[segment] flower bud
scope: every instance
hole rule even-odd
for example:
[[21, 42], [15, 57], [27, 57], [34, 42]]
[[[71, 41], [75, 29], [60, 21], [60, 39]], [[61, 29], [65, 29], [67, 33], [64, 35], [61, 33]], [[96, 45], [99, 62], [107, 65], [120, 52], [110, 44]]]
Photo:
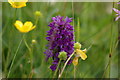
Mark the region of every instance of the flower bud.
[[58, 58], [60, 58], [62, 60], [66, 60], [67, 58], [67, 53], [64, 51], [63, 51], [59, 53]]
[[42, 16], [42, 13], [39, 11], [35, 11], [35, 16], [37, 17]]
[[80, 49], [81, 48], [81, 44], [77, 42], [75, 43], [74, 44], [74, 49]]
[[38, 42], [36, 40], [32, 40], [33, 45], [34, 44]]

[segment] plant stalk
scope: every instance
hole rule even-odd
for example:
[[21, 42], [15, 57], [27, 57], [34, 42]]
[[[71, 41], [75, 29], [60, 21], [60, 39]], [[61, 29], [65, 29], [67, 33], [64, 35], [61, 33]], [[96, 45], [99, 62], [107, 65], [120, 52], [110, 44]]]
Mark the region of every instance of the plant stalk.
[[61, 73], [60, 73], [58, 78], [60, 78], [61, 77], [66, 66], [68, 62], [74, 54], [74, 51], [67, 60], [64, 65], [62, 69]]
[[[20, 47], [23, 40], [23, 38], [22, 38], [18, 46], [14, 56], [12, 62], [8, 73], [7, 77], [8, 79], [11, 72], [11, 70], [13, 66], [15, 59]], [[24, 35], [23, 34], [23, 36], [24, 36]]]

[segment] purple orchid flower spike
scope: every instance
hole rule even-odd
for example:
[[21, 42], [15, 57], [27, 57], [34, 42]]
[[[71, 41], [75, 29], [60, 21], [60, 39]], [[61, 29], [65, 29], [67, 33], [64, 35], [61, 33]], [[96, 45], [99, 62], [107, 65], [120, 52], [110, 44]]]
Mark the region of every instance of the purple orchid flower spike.
[[119, 4], [120, 4], [120, 2], [116, 3]]
[[117, 16], [115, 20], [116, 22], [120, 17], [120, 11], [117, 9], [113, 8], [113, 9], [117, 14], [116, 13]]
[[[50, 29], [51, 30], [47, 31], [47, 35], [46, 39], [48, 40], [48, 46], [47, 44], [48, 49], [44, 52], [46, 56], [46, 60], [47, 60], [51, 57], [53, 61], [51, 67], [50, 65], [50, 69], [54, 71], [55, 70], [56, 70], [59, 60], [58, 56], [59, 54], [59, 52], [63, 51], [67, 52], [67, 58], [72, 54], [74, 50], [73, 45], [74, 47], [74, 40], [73, 42], [74, 38], [74, 33], [73, 35], [74, 31], [73, 33], [74, 28], [73, 27], [70, 23], [72, 22], [72, 18], [68, 18], [68, 17], [65, 18], [61, 16], [57, 16], [52, 18], [52, 22], [48, 25], [50, 28]], [[68, 64], [69, 64], [73, 61], [71, 59]], [[65, 60], [61, 61], [63, 62], [67, 61]]]

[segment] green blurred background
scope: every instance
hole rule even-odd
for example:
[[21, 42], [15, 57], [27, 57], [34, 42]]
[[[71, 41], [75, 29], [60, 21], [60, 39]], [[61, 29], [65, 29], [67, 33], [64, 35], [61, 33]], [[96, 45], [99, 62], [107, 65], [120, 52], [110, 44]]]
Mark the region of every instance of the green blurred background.
[[[107, 78], [117, 78], [118, 76], [118, 53], [116, 49], [117, 43], [117, 38], [118, 34], [117, 27], [117, 22], [114, 21], [115, 16], [115, 12], [113, 12], [113, 17], [112, 15], [112, 11], [113, 3], [100, 3], [92, 2], [88, 3], [78, 2], [71, 3], [73, 2], [53, 2], [55, 3], [47, 2], [28, 2], [26, 7], [21, 8], [16, 10], [15, 8], [12, 8], [10, 4], [6, 2], [3, 2], [2, 5], [2, 69], [3, 77], [6, 77], [8, 73], [10, 66], [12, 60], [19, 43], [22, 38], [23, 33], [20, 33], [13, 25], [15, 21], [16, 20], [20, 20], [23, 22], [28, 21], [32, 21], [35, 25], [35, 19], [34, 12], [36, 11], [40, 11], [43, 15], [44, 16], [40, 17], [36, 29], [33, 30], [26, 34], [25, 38], [29, 46], [31, 46], [32, 44], [32, 40], [36, 40], [38, 42], [34, 44], [33, 44], [32, 48], [33, 52], [32, 54], [33, 60], [33, 78], [52, 78], [53, 73], [49, 68], [51, 64], [52, 60], [50, 58], [48, 62], [45, 61], [45, 57], [44, 52], [46, 48], [47, 42], [45, 38], [47, 33], [45, 32], [49, 30], [48, 24], [51, 22], [51, 18], [58, 15], [72, 17], [74, 13], [74, 19], [75, 35], [76, 33], [76, 29], [78, 22], [78, 17], [80, 20], [80, 32], [79, 41], [82, 45], [83, 50], [85, 48], [90, 49], [86, 52], [88, 57], [84, 62], [83, 60], [79, 60], [79, 64], [77, 67], [76, 74], [76, 78], [102, 78], [100, 77]], [[10, 77], [13, 78], [28, 78], [29, 73], [31, 72], [30, 67], [30, 59], [29, 52], [27, 48], [24, 43], [23, 41], [22, 44], [15, 59], [15, 61], [11, 70]], [[62, 77], [67, 78], [73, 78], [74, 76], [74, 68], [73, 64], [70, 64], [70, 65], [66, 67], [64, 73]], [[109, 56], [110, 52], [112, 54], [110, 66], [110, 70], [107, 66], [109, 62]], [[116, 4], [113, 6], [117, 8], [117, 5]], [[103, 76], [104, 72], [106, 74]], [[15, 10], [16, 12], [16, 17], [15, 14]]]

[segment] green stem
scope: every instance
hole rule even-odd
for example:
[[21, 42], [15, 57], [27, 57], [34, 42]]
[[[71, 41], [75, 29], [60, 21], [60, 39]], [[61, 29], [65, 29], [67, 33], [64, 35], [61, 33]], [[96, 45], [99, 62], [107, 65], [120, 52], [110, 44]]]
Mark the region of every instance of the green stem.
[[[110, 79], [110, 75], [111, 67], [111, 57], [109, 57], [109, 77]], [[111, 54], [110, 53], [110, 55], [111, 55]]]
[[[35, 20], [36, 18], [35, 22], [35, 26], [37, 26], [39, 20], [39, 16], [37, 17], [36, 15], [36, 17]], [[37, 29], [36, 27], [34, 31], [38, 30]]]
[[57, 69], [56, 69], [54, 74], [53, 77], [54, 78], [55, 78], [59, 68], [61, 62], [61, 58], [58, 64]]
[[[112, 11], [112, 18], [111, 31], [111, 37], [110, 46], [110, 50], [109, 55], [112, 55], [113, 43], [114, 39], [113, 41], [113, 22], [114, 24], [113, 15], [113, 9]], [[111, 65], [111, 57], [109, 57], [109, 79], [110, 77]], [[113, 7], [114, 9], [114, 1], [113, 3]]]
[[73, 27], [74, 25], [74, 4], [73, 0], [72, 1], [72, 9], [73, 21]]
[[[74, 27], [75, 29], [74, 21], [75, 17], [74, 16], [74, 4], [73, 0], [72, 1], [72, 10], [73, 22], [73, 29]], [[73, 30], [73, 32], [75, 32], [74, 29]], [[75, 33], [74, 34], [75, 36]], [[74, 38], [75, 40], [75, 37]]]
[[25, 35], [24, 37], [24, 42], [29, 51], [31, 52], [31, 49], [27, 43], [25, 39]]
[[74, 51], [67, 60], [64, 65], [62, 69], [61, 73], [60, 73], [58, 78], [60, 78], [61, 77], [66, 66], [68, 62], [74, 54]]
[[[113, 45], [113, 22], [114, 24], [113, 15], [113, 10], [111, 8], [112, 12], [112, 18], [111, 31], [111, 35], [110, 33], [111, 37], [110, 44], [109, 57], [109, 61], [106, 67], [102, 77], [103, 78], [108, 67], [109, 67], [109, 79], [110, 77], [111, 65], [111, 56], [113, 52], [112, 48], [113, 49], [114, 48]], [[113, 9], [114, 7], [114, 1], [113, 3]]]
[[74, 66], [74, 78], [76, 78], [76, 66]]
[[[105, 74], [108, 67], [109, 67], [111, 60], [110, 62], [111, 55], [109, 55], [109, 61], [106, 67], [102, 76], [102, 78], [103, 78]], [[117, 41], [115, 45], [115, 47], [111, 54], [114, 53], [114, 52], [116, 49], [119, 41]], [[102, 79], [101, 78], [101, 80], [102, 80]]]
[[79, 42], [80, 34], [80, 26], [79, 17], [78, 19], [76, 31], [76, 41]]
[[36, 17], [36, 21], [35, 24], [37, 27], [37, 25], [39, 18], [40, 17]]
[[14, 15], [13, 22], [13, 24], [16, 19], [17, 8], [16, 7]]
[[[7, 77], [8, 79], [11, 72], [11, 68], [12, 70], [13, 64], [14, 62], [19, 49], [23, 40], [23, 37], [19, 44], [14, 56], [12, 62], [8, 73]], [[23, 34], [23, 36], [24, 36], [24, 35]]]
[[110, 59], [105, 69], [101, 79], [102, 80], [102, 79], [104, 76], [108, 67], [109, 67], [110, 61]]
[[[29, 51], [30, 58], [31, 68], [31, 72], [32, 72], [33, 64], [32, 58], [33, 60], [32, 54], [32, 50], [29, 46], [26, 40], [25, 39], [25, 35], [24, 38], [24, 42]], [[30, 73], [29, 76], [31, 79], [32, 77], [32, 73]]]

